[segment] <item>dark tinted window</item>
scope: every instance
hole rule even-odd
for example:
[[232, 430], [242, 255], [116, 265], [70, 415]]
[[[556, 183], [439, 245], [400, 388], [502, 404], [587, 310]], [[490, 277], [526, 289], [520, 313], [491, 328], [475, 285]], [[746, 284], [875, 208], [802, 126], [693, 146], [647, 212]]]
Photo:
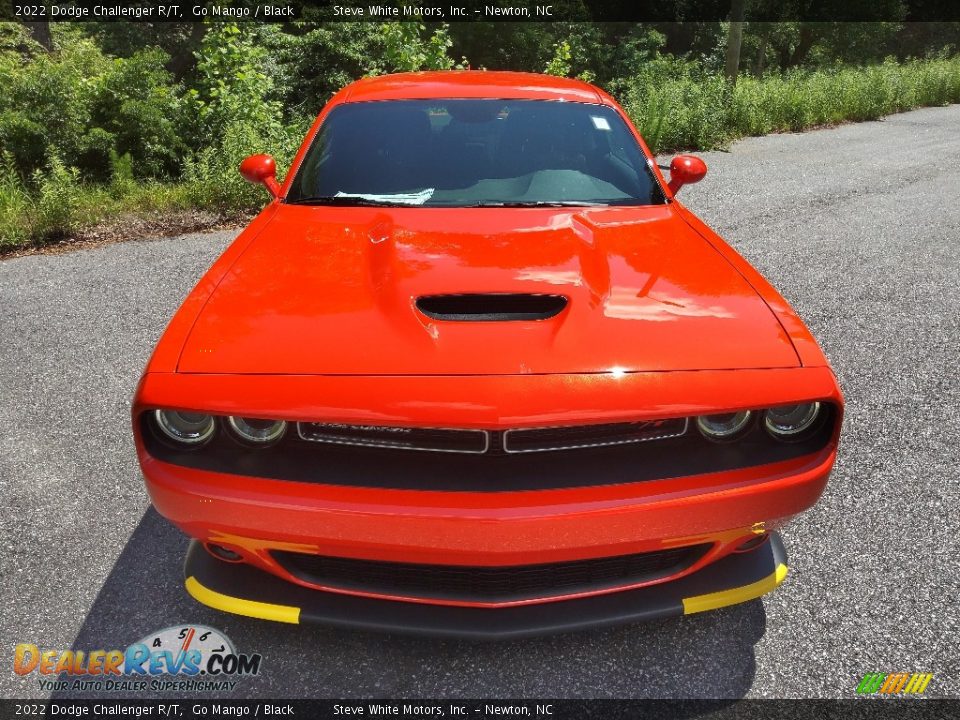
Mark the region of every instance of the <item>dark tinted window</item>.
[[323, 123], [288, 193], [287, 202], [328, 202], [345, 205], [375, 203], [432, 206], [460, 206], [546, 203], [644, 205], [664, 202], [644, 156], [626, 124], [616, 112], [606, 106], [557, 101], [443, 100], [348, 103], [335, 108]]

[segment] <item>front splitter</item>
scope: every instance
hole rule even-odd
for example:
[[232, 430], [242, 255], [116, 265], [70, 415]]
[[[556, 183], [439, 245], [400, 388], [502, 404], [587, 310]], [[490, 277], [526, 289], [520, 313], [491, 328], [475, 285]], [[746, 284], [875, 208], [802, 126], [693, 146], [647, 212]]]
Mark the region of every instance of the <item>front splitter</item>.
[[772, 591], [787, 575], [786, 553], [778, 533], [772, 533], [767, 542], [752, 550], [728, 556], [692, 574], [672, 582], [589, 597], [500, 608], [475, 608], [384, 600], [313, 590], [291, 583], [247, 565], [222, 562], [208, 554], [197, 540], [191, 543], [184, 563], [186, 590], [199, 602], [218, 610], [256, 618], [289, 623], [313, 623], [385, 632], [479, 639], [503, 639], [564, 632], [689, 614], [749, 601]]

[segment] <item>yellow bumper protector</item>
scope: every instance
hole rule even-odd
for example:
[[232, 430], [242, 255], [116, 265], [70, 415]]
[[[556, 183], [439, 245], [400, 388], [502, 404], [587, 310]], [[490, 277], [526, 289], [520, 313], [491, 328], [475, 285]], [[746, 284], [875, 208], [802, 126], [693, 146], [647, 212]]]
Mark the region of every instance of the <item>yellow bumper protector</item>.
[[299, 624], [300, 608], [289, 606], [260, 602], [229, 596], [210, 589], [201, 584], [195, 577], [191, 576], [184, 581], [187, 592], [197, 601], [212, 608], [231, 613], [261, 619], [294, 624]]
[[684, 614], [690, 614], [714, 609], [744, 602], [761, 596], [771, 591], [781, 584], [787, 575], [788, 569], [785, 564], [780, 563], [772, 574], [753, 583], [743, 586], [683, 599]]

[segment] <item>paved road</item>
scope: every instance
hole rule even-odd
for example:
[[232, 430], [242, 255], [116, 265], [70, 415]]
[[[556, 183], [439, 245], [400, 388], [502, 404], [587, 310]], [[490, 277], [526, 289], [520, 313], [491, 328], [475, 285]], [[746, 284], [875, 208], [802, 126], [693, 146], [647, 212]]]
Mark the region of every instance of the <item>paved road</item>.
[[181, 589], [180, 564], [186, 541], [149, 508], [136, 464], [128, 426], [128, 402], [140, 371], [166, 320], [201, 273], [232, 237], [221, 233], [121, 244], [56, 256], [23, 257], [0, 262], [0, 484], [2, 509], [0, 693], [7, 697], [46, 696], [35, 683], [10, 672], [12, 645], [27, 641], [51, 648], [120, 648], [153, 630], [190, 620], [223, 628], [241, 650], [263, 652], [265, 673], [240, 687], [236, 694], [262, 696], [739, 697], [743, 696], [848, 697], [865, 671], [927, 671], [936, 674], [927, 694], [960, 695], [958, 612], [960, 485], [955, 444], [960, 435], [958, 350], [960, 294], [960, 106], [907, 112], [882, 122], [742, 141], [728, 153], [706, 153], [711, 172], [702, 184], [683, 190], [685, 201], [763, 271], [804, 316], [836, 368], [849, 403], [840, 460], [822, 501], [784, 532], [793, 570], [785, 585], [766, 599], [700, 616], [582, 634], [478, 645], [276, 625], [221, 615], [193, 603]]

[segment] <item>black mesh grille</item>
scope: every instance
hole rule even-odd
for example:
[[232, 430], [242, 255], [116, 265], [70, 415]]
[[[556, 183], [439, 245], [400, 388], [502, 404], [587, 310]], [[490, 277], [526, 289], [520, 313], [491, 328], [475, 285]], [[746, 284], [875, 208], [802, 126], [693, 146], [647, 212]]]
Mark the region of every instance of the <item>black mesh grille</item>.
[[488, 449], [488, 433], [481, 430], [440, 429], [355, 425], [334, 423], [300, 422], [297, 427], [300, 437], [306, 440], [336, 444], [355, 445], [393, 449], [420, 450], [439, 452], [482, 453]]
[[679, 419], [546, 428], [511, 430], [505, 432], [503, 441], [505, 452], [514, 453], [599, 447], [681, 436], [687, 431], [687, 421], [684, 417]]
[[272, 553], [278, 562], [295, 576], [309, 583], [337, 588], [411, 597], [487, 602], [500, 602], [562, 595], [620, 587], [669, 576], [691, 565], [709, 549], [709, 543], [652, 552], [559, 563], [498, 567], [454, 566], [380, 562], [279, 551]]

